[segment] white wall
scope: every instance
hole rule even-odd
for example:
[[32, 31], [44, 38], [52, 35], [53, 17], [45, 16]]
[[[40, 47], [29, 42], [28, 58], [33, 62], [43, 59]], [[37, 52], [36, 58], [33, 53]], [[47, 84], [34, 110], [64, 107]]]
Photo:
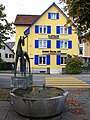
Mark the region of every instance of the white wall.
[[[2, 49], [0, 49], [1, 57], [4, 61], [9, 62], [14, 62], [14, 58], [9, 58], [9, 54], [15, 54], [4, 44], [1, 45], [5, 46], [5, 49], [0, 48]], [[5, 54], [8, 54], [8, 58], [5, 58]]]

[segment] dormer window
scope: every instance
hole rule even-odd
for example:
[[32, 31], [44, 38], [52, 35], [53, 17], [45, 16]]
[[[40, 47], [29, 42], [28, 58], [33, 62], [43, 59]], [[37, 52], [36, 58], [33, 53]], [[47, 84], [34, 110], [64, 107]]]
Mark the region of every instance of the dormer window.
[[56, 13], [51, 13], [51, 19], [56, 19]]
[[59, 13], [50, 12], [49, 14], [48, 12], [48, 19], [50, 19], [54, 20], [59, 19]]

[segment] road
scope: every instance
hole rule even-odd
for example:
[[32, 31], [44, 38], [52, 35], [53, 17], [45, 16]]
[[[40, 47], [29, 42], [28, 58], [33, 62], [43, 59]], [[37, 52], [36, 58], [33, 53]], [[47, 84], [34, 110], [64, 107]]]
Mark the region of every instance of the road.
[[[72, 75], [58, 74], [52, 74], [54, 75], [48, 74], [33, 74], [33, 84], [36, 85], [43, 85], [44, 81], [45, 83], [45, 78], [48, 77], [74, 77], [78, 79], [82, 80], [89, 84], [90, 84], [90, 74], [82, 74]], [[0, 73], [0, 88], [10, 88], [11, 86], [11, 77], [15, 76], [14, 75], [9, 73]]]

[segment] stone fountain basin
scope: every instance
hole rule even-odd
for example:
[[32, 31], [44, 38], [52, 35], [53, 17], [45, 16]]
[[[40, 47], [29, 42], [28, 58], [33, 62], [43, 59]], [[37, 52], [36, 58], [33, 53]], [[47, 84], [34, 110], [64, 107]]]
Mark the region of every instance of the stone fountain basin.
[[[16, 112], [24, 116], [31, 117], [51, 117], [59, 114], [63, 111], [65, 104], [66, 98], [68, 94], [68, 92], [63, 90], [64, 89], [56, 88], [54, 89], [60, 90], [61, 93], [61, 90], [63, 94], [61, 95], [56, 96], [54, 97], [55, 96], [48, 98], [50, 97], [44, 98], [32, 98], [34, 97], [29, 98], [20, 96], [16, 94], [16, 91], [19, 89], [17, 88], [15, 89], [13, 89], [10, 94], [11, 96], [11, 101]], [[55, 88], [53, 87], [44, 87], [47, 88]]]

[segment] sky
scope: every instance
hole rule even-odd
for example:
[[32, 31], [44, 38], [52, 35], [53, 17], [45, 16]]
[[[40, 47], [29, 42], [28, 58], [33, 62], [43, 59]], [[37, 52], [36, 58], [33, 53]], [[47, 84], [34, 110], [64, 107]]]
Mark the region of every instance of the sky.
[[5, 11], [3, 12], [5, 12], [7, 16], [7, 20], [10, 22], [14, 22], [17, 14], [26, 14], [31, 15], [29, 14], [34, 15], [38, 15], [42, 14], [54, 1], [60, 8], [63, 6], [60, 6], [59, 1], [60, 0], [0, 0], [0, 4], [3, 4], [5, 7]]
[[[5, 7], [4, 13], [8, 16], [7, 17], [8, 22], [14, 22], [17, 14], [30, 15], [41, 15], [54, 1], [62, 10], [62, 6], [64, 6], [59, 4], [59, 0], [0, 0], [0, 4], [3, 4]], [[15, 41], [15, 37], [13, 36], [11, 37], [12, 41]]]

